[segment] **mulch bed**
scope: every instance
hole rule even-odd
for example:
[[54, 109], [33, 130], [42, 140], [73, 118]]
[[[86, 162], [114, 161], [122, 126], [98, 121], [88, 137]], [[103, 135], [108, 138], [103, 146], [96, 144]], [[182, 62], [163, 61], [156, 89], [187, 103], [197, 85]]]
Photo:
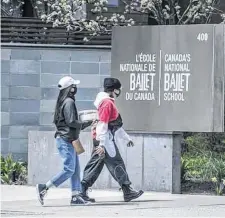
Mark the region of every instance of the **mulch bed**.
[[[182, 194], [187, 194], [208, 195], [216, 195], [215, 192], [215, 184], [214, 184], [211, 182], [199, 182], [187, 181], [181, 185]], [[223, 195], [225, 196], [225, 192]]]

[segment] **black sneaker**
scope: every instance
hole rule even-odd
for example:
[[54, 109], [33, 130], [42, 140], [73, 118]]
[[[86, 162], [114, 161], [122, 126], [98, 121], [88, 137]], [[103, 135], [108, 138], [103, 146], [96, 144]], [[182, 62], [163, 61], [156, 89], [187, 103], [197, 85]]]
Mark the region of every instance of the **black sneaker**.
[[90, 198], [88, 195], [88, 189], [89, 191], [88, 187], [83, 184], [82, 185], [82, 192], [80, 194], [81, 197], [86, 201], [93, 203], [95, 203], [95, 199], [94, 198]]
[[78, 194], [73, 196], [72, 196], [70, 204], [72, 205], [70, 206], [84, 206], [89, 204], [91, 203], [86, 201]]
[[141, 190], [137, 191], [133, 189], [133, 188], [128, 185], [123, 185], [122, 188], [124, 195], [124, 201], [127, 202], [128, 202], [135, 199], [139, 198], [144, 192]]
[[37, 183], [36, 188], [38, 199], [40, 201], [41, 205], [44, 205], [44, 198], [46, 194], [48, 189], [47, 188], [45, 184], [38, 184]]
[[87, 202], [95, 203], [95, 199], [94, 198], [90, 198], [86, 193], [85, 195], [82, 193], [80, 194], [82, 198], [83, 199]]

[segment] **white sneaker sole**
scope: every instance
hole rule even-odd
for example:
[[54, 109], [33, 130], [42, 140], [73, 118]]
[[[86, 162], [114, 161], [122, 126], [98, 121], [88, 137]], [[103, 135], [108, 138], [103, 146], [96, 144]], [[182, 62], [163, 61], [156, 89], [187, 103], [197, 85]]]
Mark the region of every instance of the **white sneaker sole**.
[[88, 206], [92, 204], [89, 202], [88, 203], [82, 204], [70, 204], [70, 206]]
[[38, 183], [36, 186], [36, 191], [38, 199], [42, 206], [44, 205], [44, 202], [41, 200], [39, 191], [38, 187]]

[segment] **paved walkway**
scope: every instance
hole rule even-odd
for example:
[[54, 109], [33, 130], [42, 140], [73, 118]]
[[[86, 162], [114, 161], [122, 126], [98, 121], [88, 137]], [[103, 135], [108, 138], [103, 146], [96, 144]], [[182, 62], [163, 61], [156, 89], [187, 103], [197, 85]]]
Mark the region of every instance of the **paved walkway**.
[[122, 193], [116, 190], [112, 191], [108, 190], [94, 190], [88, 194], [96, 199], [97, 203], [89, 206], [83, 206], [73, 207], [69, 206], [70, 198], [70, 191], [67, 189], [51, 189], [46, 198], [44, 207], [41, 207], [36, 197], [35, 187], [23, 186], [9, 186], [1, 185], [1, 217], [28, 217], [46, 217], [44, 218], [51, 217], [225, 217], [225, 197], [188, 195], [172, 195], [168, 193], [154, 193], [147, 192], [136, 201], [127, 203], [123, 202]]

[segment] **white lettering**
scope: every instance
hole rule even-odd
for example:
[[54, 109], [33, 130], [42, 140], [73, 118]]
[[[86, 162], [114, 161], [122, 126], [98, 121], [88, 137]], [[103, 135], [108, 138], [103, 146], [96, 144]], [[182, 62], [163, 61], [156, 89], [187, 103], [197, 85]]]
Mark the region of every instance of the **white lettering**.
[[134, 100], [142, 100], [140, 101], [149, 100], [155, 100], [155, 96], [154, 93], [150, 93], [144, 92], [146, 93], [140, 92], [138, 93], [134, 93]]
[[189, 54], [165, 54], [165, 62], [190, 62], [191, 60], [191, 55]]
[[139, 63], [144, 62], [155, 62], [156, 60], [156, 54], [145, 54], [139, 53], [141, 54], [136, 55], [136, 62], [138, 63], [141, 62]]
[[135, 90], [135, 73], [131, 73], [130, 76], [130, 89], [131, 91]]
[[188, 91], [189, 89], [189, 79], [190, 73], [165, 73], [164, 76], [164, 91], [170, 91], [168, 90], [175, 91]]
[[156, 64], [149, 64], [148, 71], [151, 72], [155, 72], [156, 70]]
[[138, 89], [140, 91], [149, 91], [149, 90], [153, 91], [154, 89], [154, 78], [156, 74], [154, 73], [140, 73], [134, 74], [136, 73], [130, 73], [130, 90], [133, 91], [136, 89]]
[[123, 72], [147, 72], [148, 70], [148, 64], [120, 64], [120, 71]]
[[126, 92], [126, 96], [125, 94], [126, 98], [126, 100], [133, 100], [133, 93], [130, 93]]
[[164, 93], [164, 100], [167, 101], [184, 101], [184, 93]]
[[164, 76], [164, 91], [169, 91], [170, 87], [169, 80], [170, 82], [170, 74], [169, 73], [165, 73]]
[[178, 63], [179, 64], [165, 64], [165, 66], [164, 71], [169, 72], [190, 72], [189, 66], [186, 62], [186, 64], [182, 64]]

